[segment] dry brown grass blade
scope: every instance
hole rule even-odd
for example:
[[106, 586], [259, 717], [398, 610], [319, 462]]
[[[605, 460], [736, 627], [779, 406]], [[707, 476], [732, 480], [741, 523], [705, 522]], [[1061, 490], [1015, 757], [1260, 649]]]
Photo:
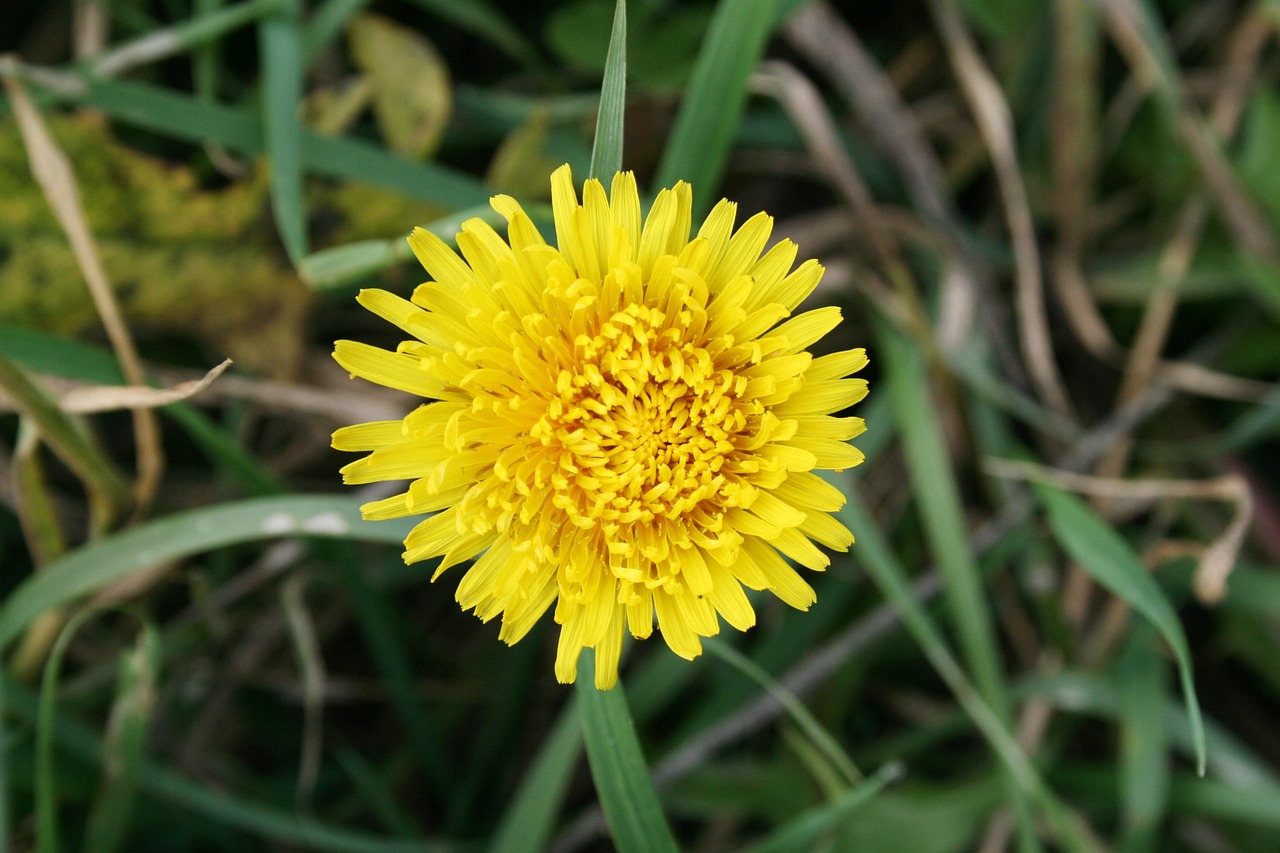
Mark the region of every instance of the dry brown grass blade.
[[777, 100], [799, 131], [813, 160], [847, 204], [854, 218], [857, 233], [865, 236], [877, 259], [883, 264], [891, 264], [899, 249], [880, 222], [873, 196], [847, 155], [834, 120], [827, 109], [820, 91], [812, 82], [792, 65], [782, 61], [772, 60], [763, 62], [751, 80], [752, 88]]
[[916, 332], [918, 337], [927, 337], [928, 324], [922, 308], [915, 297], [916, 288], [904, 281], [910, 274], [900, 256], [896, 240], [883, 224], [873, 196], [848, 156], [840, 139], [838, 129], [817, 87], [793, 66], [781, 61], [764, 62], [751, 80], [753, 89], [778, 101], [800, 133], [812, 158], [845, 202], [853, 222], [844, 222], [845, 240], [851, 223], [855, 234], [864, 235], [877, 262], [892, 280], [905, 283], [895, 291], [884, 286], [876, 276], [860, 276], [857, 280], [861, 288], [885, 313]]
[[295, 795], [296, 804], [301, 811], [309, 809], [319, 770], [323, 743], [323, 716], [327, 675], [320, 644], [312, 618], [305, 601], [306, 576], [295, 572], [280, 587], [280, 601], [301, 676], [304, 711], [304, 721], [301, 753]]
[[1051, 263], [1051, 282], [1075, 337], [1095, 356], [1103, 359], [1118, 352], [1118, 347], [1085, 280], [1082, 255], [1089, 235], [1087, 227], [1093, 202], [1092, 192], [1099, 159], [1099, 112], [1097, 82], [1099, 60], [1097, 14], [1089, 0], [1055, 0], [1055, 55], [1051, 113], [1051, 164], [1053, 172], [1052, 206], [1057, 233]]
[[[1102, 8], [1113, 41], [1129, 63], [1135, 75], [1148, 91], [1155, 91], [1175, 109], [1176, 127], [1213, 196], [1226, 224], [1242, 247], [1260, 257], [1273, 260], [1280, 258], [1280, 249], [1270, 226], [1232, 170], [1222, 147], [1211, 128], [1188, 101], [1178, 79], [1169, 79], [1154, 48], [1148, 41], [1139, 22], [1141, 17], [1132, 0], [1095, 0]], [[1262, 12], [1248, 14], [1240, 27], [1247, 29], [1263, 28], [1262, 38], [1268, 25]], [[1232, 41], [1241, 38], [1239, 27]]]
[[[1199, 244], [1208, 213], [1208, 199], [1203, 195], [1197, 195], [1188, 200], [1181, 210], [1175, 232], [1159, 258], [1156, 285], [1149, 298], [1125, 366], [1125, 371], [1117, 401], [1122, 406], [1138, 396], [1161, 366], [1160, 358], [1178, 305], [1178, 286], [1189, 269]], [[1227, 139], [1233, 136], [1243, 115], [1246, 100], [1255, 76], [1261, 52], [1269, 37], [1269, 27], [1258, 14], [1244, 16], [1229, 38], [1223, 88], [1215, 99], [1211, 119], [1215, 132]], [[1098, 473], [1105, 477], [1119, 476], [1127, 463], [1131, 442], [1125, 441], [1118, 444], [1099, 464]]]
[[1014, 250], [1017, 310], [1021, 348], [1033, 381], [1042, 400], [1059, 414], [1074, 420], [1072, 408], [1054, 358], [1045, 308], [1040, 256], [1030, 207], [1018, 160], [1010, 110], [997, 82], [983, 61], [959, 11], [951, 0], [930, 0], [929, 4], [952, 67], [975, 119], [992, 161]]
[[65, 411], [82, 414], [95, 413], [125, 409], [152, 409], [172, 404], [192, 397], [207, 389], [232, 363], [231, 359], [226, 359], [199, 379], [180, 383], [169, 388], [159, 389], [146, 386], [85, 386], [74, 389], [59, 399], [59, 406]]
[[[12, 482], [15, 511], [33, 561], [38, 569], [66, 552], [66, 541], [41, 463], [39, 431], [31, 418], [20, 418], [13, 456]], [[28, 682], [37, 675], [46, 658], [48, 651], [65, 621], [66, 612], [60, 607], [41, 614], [24, 634], [10, 661], [9, 670], [19, 681]]]
[[[139, 357], [112, 290], [89, 227], [72, 167], [49, 131], [16, 75], [0, 68], [0, 74], [26, 147], [33, 175], [46, 197], [68, 239], [126, 379], [131, 385], [144, 385], [145, 381]], [[133, 409], [133, 422], [137, 452], [137, 478], [134, 486], [135, 514], [141, 515], [154, 497], [164, 466], [158, 419], [150, 409]]]
[[897, 166], [909, 197], [928, 223], [945, 235], [944, 262], [956, 271], [944, 275], [944, 281], [961, 291], [943, 300], [945, 312], [939, 319], [939, 329], [948, 330], [948, 337], [958, 337], [967, 325], [963, 320], [975, 315], [987, 277], [980, 263], [969, 248], [950, 199], [946, 173], [910, 111], [890, 80], [842, 18], [825, 2], [812, 2], [793, 14], [782, 31], [790, 44], [826, 76], [833, 88], [854, 108], [879, 148]]
[[994, 476], [1045, 482], [1055, 486], [1112, 501], [1116, 500], [1150, 502], [1165, 499], [1216, 500], [1232, 503], [1235, 509], [1232, 519], [1222, 533], [1202, 549], [1193, 587], [1199, 599], [1206, 604], [1218, 603], [1225, 593], [1225, 586], [1253, 516], [1253, 499], [1248, 483], [1241, 474], [1229, 474], [1206, 480], [1122, 479], [1092, 476], [1021, 461], [989, 458], [983, 461], [983, 469]]

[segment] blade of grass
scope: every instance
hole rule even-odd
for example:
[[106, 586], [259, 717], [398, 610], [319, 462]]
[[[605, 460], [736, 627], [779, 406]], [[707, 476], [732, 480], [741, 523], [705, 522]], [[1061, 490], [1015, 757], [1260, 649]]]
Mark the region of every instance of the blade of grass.
[[108, 529], [115, 521], [123, 516], [131, 502], [131, 489], [122, 474], [85, 431], [66, 414], [7, 357], [0, 355], [0, 388], [13, 400], [19, 411], [34, 422], [43, 440], [60, 460], [72, 471], [84, 486], [89, 498], [94, 528], [100, 531]]
[[[595, 650], [587, 647], [581, 654], [576, 689], [591, 774], [617, 849], [625, 853], [675, 853], [678, 849], [666, 820], [642, 752], [621, 682], [605, 691], [595, 687]], [[625, 106], [626, 19], [625, 0], [617, 0], [593, 147], [591, 178], [610, 177], [621, 168], [623, 122]]]
[[614, 843], [621, 853], [676, 853], [679, 849], [667, 824], [642, 753], [621, 683], [608, 690], [600, 690], [594, 685], [595, 651], [589, 648], [582, 651], [576, 684], [589, 765]]
[[400, 545], [413, 524], [406, 522], [365, 523], [360, 517], [358, 499], [318, 495], [293, 495], [245, 500], [174, 514], [92, 542], [50, 563], [41, 572], [26, 579], [0, 603], [0, 654], [27, 625], [44, 611], [69, 604], [123, 578], [156, 565], [231, 544], [288, 536], [320, 537], [384, 543]]
[[1007, 718], [1009, 704], [1001, 670], [994, 629], [965, 527], [960, 495], [930, 392], [929, 377], [922, 358], [903, 335], [887, 324], [879, 323], [877, 338], [884, 361], [888, 394], [903, 445], [915, 497], [930, 546], [944, 581], [947, 606], [958, 633], [964, 656], [984, 697], [1002, 718]]
[[[323, 250], [308, 255], [299, 265], [299, 275], [312, 287], [319, 290], [333, 288], [377, 273], [395, 264], [409, 261], [414, 257], [405, 235], [391, 240], [367, 240]], [[465, 221], [476, 217], [495, 227], [505, 221], [489, 204], [461, 209], [422, 226], [447, 242], [453, 241]], [[526, 205], [527, 212], [538, 205]]]
[[748, 853], [784, 853], [812, 849], [823, 834], [839, 826], [850, 818], [862, 806], [878, 794], [887, 786], [901, 779], [904, 774], [904, 769], [901, 764], [891, 763], [883, 766], [863, 783], [832, 802], [807, 810], [780, 827], [761, 843], [750, 848]]
[[60, 850], [54, 753], [54, 722], [57, 700], [57, 687], [67, 646], [83, 623], [100, 611], [85, 609], [73, 615], [59, 633], [50, 652], [42, 675], [36, 725], [34, 792], [35, 830], [35, 850], [39, 853], [56, 853]]
[[135, 807], [139, 771], [145, 751], [146, 737], [155, 700], [157, 679], [161, 656], [159, 631], [149, 619], [144, 619], [135, 647], [121, 656], [116, 698], [111, 710], [104, 749], [103, 776], [98, 794], [88, 817], [84, 847], [85, 853], [112, 853], [123, 848]]
[[749, 76], [762, 54], [776, 19], [776, 0], [719, 0], [712, 18], [654, 180], [656, 187], [669, 187], [681, 180], [689, 182], [694, 190], [694, 221], [698, 220], [708, 210], [719, 186], [739, 119], [747, 100]]
[[298, 115], [303, 93], [303, 68], [299, 0], [290, 0], [259, 22], [259, 51], [262, 75], [261, 109], [264, 146], [269, 163], [272, 210], [287, 254], [296, 265], [307, 253], [306, 217], [303, 196], [303, 137]]
[[119, 75], [135, 67], [179, 54], [208, 43], [263, 17], [274, 13], [291, 0], [247, 0], [227, 7], [217, 8], [191, 18], [181, 23], [158, 29], [116, 47], [89, 62], [89, 70], [97, 76], [108, 77]]
[[1070, 557], [1103, 586], [1130, 604], [1156, 627], [1172, 650], [1176, 659], [1187, 712], [1194, 732], [1197, 771], [1203, 776], [1206, 760], [1204, 731], [1199, 704], [1195, 691], [1190, 649], [1174, 608], [1125, 540], [1077, 498], [1056, 488], [1036, 482], [1033, 489], [1046, 512], [1055, 537]]
[[1118, 849], [1127, 853], [1151, 853], [1159, 848], [1159, 827], [1168, 810], [1168, 787], [1167, 734], [1163, 711], [1165, 703], [1165, 666], [1154, 648], [1156, 638], [1150, 626], [1138, 622], [1115, 665], [1115, 677], [1119, 702], [1121, 732], [1119, 766], [1123, 831]]
[[[875, 325], [886, 367], [886, 376], [891, 404], [905, 450], [905, 459], [929, 544], [943, 580], [945, 602], [960, 639], [960, 647], [982, 696], [1006, 730], [1011, 723], [1011, 707], [1002, 672], [995, 632], [982, 587], [975, 556], [969, 544], [959, 490], [930, 393], [929, 376], [922, 356], [897, 329], [880, 319]], [[1022, 850], [1036, 851], [1040, 849], [1025, 799], [1026, 785], [1011, 777], [1008, 787]]]
[[625, 0], [616, 0], [611, 36], [606, 58], [589, 175], [606, 183], [622, 168], [623, 154], [624, 118], [626, 102], [626, 61], [627, 17]]
[[863, 776], [847, 753], [830, 733], [810, 712], [801, 700], [750, 659], [719, 638], [710, 638], [703, 643], [707, 651], [729, 664], [769, 692], [787, 711], [796, 725], [812, 743], [819, 755], [834, 769], [845, 785], [855, 785], [863, 780]]
[[[264, 152], [262, 118], [248, 109], [213, 104], [154, 85], [128, 80], [88, 80], [73, 73], [37, 74], [21, 65], [16, 71], [29, 84], [62, 101], [94, 107], [123, 122], [178, 139], [197, 143], [212, 142], [250, 156]], [[444, 207], [463, 208], [486, 203], [491, 193], [477, 178], [435, 163], [414, 163], [396, 156], [371, 143], [352, 138], [323, 136], [299, 127], [303, 144], [301, 154], [306, 169], [319, 175], [366, 182]]]
[[839, 484], [849, 500], [839, 513], [842, 523], [857, 534], [859, 544], [852, 552], [886, 598], [898, 611], [904, 625], [933, 667], [1018, 785], [1036, 801], [1063, 848], [1072, 851], [1095, 851], [1100, 849], [1087, 826], [1064, 806], [1042, 779], [1005, 724], [975, 688], [949, 649], [941, 631], [913, 596], [904, 570], [846, 474]]
[[532, 765], [526, 773], [511, 803], [507, 808], [488, 848], [488, 853], [524, 853], [528, 850], [545, 850], [557, 815], [562, 807], [574, 769], [580, 759], [582, 748], [582, 727], [577, 700], [571, 697], [541, 747]]

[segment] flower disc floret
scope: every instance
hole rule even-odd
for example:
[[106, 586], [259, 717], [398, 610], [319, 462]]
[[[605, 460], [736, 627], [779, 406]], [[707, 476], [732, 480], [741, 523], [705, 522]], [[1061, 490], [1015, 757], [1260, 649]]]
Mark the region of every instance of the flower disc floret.
[[461, 257], [428, 231], [416, 229], [409, 244], [432, 277], [406, 300], [381, 290], [361, 291], [360, 303], [413, 337], [392, 352], [351, 341], [337, 341], [334, 358], [352, 374], [429, 399], [401, 420], [358, 424], [334, 433], [335, 448], [369, 453], [342, 469], [345, 483], [412, 480], [405, 493], [364, 505], [366, 519], [429, 514], [406, 538], [406, 562], [442, 558], [435, 575], [473, 558], [456, 591], [459, 603], [486, 621], [502, 616], [501, 639], [514, 644], [552, 607], [560, 630], [556, 672], [562, 682], [573, 682], [581, 649], [596, 648], [596, 684], [605, 689], [615, 682], [623, 630], [645, 639], [657, 624], [669, 648], [688, 659], [701, 653], [700, 638], [717, 634], [720, 620], [745, 631], [756, 618], [743, 588], [768, 589], [793, 607], [808, 609], [814, 592], [787, 561], [821, 571], [830, 561], [814, 543], [845, 551], [854, 537], [829, 514], [845, 502], [841, 493], [812, 471], [856, 466], [863, 455], [846, 442], [864, 429], [861, 419], [833, 416], [865, 396], [866, 381], [846, 378], [867, 363], [862, 349], [813, 358], [806, 350], [841, 320], [836, 307], [791, 314], [818, 283], [823, 269], [811, 260], [792, 270], [797, 248], [785, 239], [764, 253], [773, 220], [760, 213], [734, 231], [735, 205], [722, 200], [691, 240], [691, 192], [683, 182], [659, 194], [642, 226], [637, 188], [630, 172], [616, 175], [609, 195], [598, 181], [587, 181], [580, 204], [567, 165], [551, 178], [557, 247], [548, 245], [519, 204], [502, 195], [491, 202], [508, 223], [506, 241], [480, 218], [465, 222], [457, 238]]

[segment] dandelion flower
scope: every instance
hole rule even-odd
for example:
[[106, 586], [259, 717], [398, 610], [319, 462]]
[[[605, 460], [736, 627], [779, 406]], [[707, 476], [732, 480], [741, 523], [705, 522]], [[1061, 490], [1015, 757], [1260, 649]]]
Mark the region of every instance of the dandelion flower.
[[701, 638], [718, 634], [720, 618], [740, 631], [753, 626], [756, 615], [743, 587], [768, 591], [802, 611], [815, 601], [814, 591], [788, 562], [821, 571], [830, 560], [815, 544], [846, 551], [854, 536], [830, 515], [845, 499], [813, 470], [849, 468], [864, 458], [847, 440], [864, 431], [862, 419], [833, 417], [866, 395], [866, 381], [847, 377], [868, 363], [862, 348], [815, 358], [806, 350], [841, 321], [838, 307], [791, 314], [816, 287], [824, 268], [810, 260], [792, 270], [798, 248], [786, 239], [763, 253], [773, 220], [760, 213], [733, 230], [737, 205], [721, 200], [691, 240], [691, 189], [685, 182], [659, 193], [643, 223], [634, 175], [617, 173], [608, 196], [599, 180], [587, 180], [580, 204], [567, 165], [551, 176], [556, 247], [547, 243], [515, 199], [496, 195], [491, 204], [508, 223], [506, 240], [480, 218], [467, 221], [456, 239], [462, 256], [421, 228], [408, 241], [431, 277], [407, 300], [378, 289], [361, 291], [358, 302], [413, 337], [392, 352], [354, 341], [337, 341], [333, 357], [351, 374], [428, 400], [402, 419], [342, 427], [332, 436], [335, 449], [369, 453], [341, 469], [346, 484], [411, 479], [406, 492], [362, 506], [367, 520], [429, 514], [405, 539], [406, 563], [442, 557], [434, 576], [474, 558], [455, 591], [459, 604], [486, 621], [501, 616], [500, 639], [515, 644], [551, 606], [560, 631], [555, 671], [560, 682], [574, 682], [581, 649], [596, 649], [596, 685], [605, 690], [615, 684], [623, 632], [646, 639], [657, 626], [670, 650], [689, 660], [701, 653]]

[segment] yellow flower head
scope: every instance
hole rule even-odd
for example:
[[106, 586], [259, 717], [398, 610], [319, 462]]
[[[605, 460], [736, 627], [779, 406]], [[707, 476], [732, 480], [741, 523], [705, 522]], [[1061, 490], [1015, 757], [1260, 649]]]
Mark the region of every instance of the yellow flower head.
[[551, 176], [557, 247], [548, 245], [516, 200], [498, 195], [491, 204], [508, 222], [507, 241], [479, 218], [465, 222], [457, 239], [462, 258], [431, 233], [418, 228], [408, 242], [434, 280], [417, 287], [410, 302], [381, 290], [362, 290], [357, 301], [413, 337], [391, 352], [353, 341], [336, 342], [334, 357], [350, 373], [430, 400], [402, 419], [346, 426], [332, 436], [335, 449], [369, 453], [341, 469], [346, 484], [412, 479], [406, 492], [362, 507], [369, 520], [430, 513], [406, 538], [406, 563], [442, 556], [437, 572], [477, 557], [457, 586], [457, 601], [485, 621], [502, 616], [501, 640], [519, 641], [553, 603], [560, 632], [555, 675], [572, 683], [582, 648], [596, 648], [596, 685], [608, 689], [616, 680], [623, 630], [646, 639], [656, 623], [672, 652], [691, 660], [723, 620], [743, 631], [756, 619], [743, 587], [768, 590], [795, 608], [806, 609], [816, 600], [812, 589], [781, 555], [813, 570], [825, 569], [830, 560], [814, 543], [845, 551], [854, 537], [829, 514], [845, 502], [840, 492], [811, 471], [856, 466], [864, 457], [846, 441], [864, 431], [862, 419], [832, 417], [866, 395], [866, 381], [845, 378], [868, 363], [862, 348], [814, 358], [805, 350], [840, 322], [838, 307], [791, 314], [818, 283], [824, 269], [811, 260], [792, 270], [797, 246], [784, 240], [762, 255], [773, 220], [759, 213], [733, 232], [736, 204], [721, 200], [691, 240], [691, 190], [684, 182], [659, 194], [643, 224], [634, 175], [617, 173], [609, 197], [599, 181], [587, 180], [580, 205], [567, 165]]

